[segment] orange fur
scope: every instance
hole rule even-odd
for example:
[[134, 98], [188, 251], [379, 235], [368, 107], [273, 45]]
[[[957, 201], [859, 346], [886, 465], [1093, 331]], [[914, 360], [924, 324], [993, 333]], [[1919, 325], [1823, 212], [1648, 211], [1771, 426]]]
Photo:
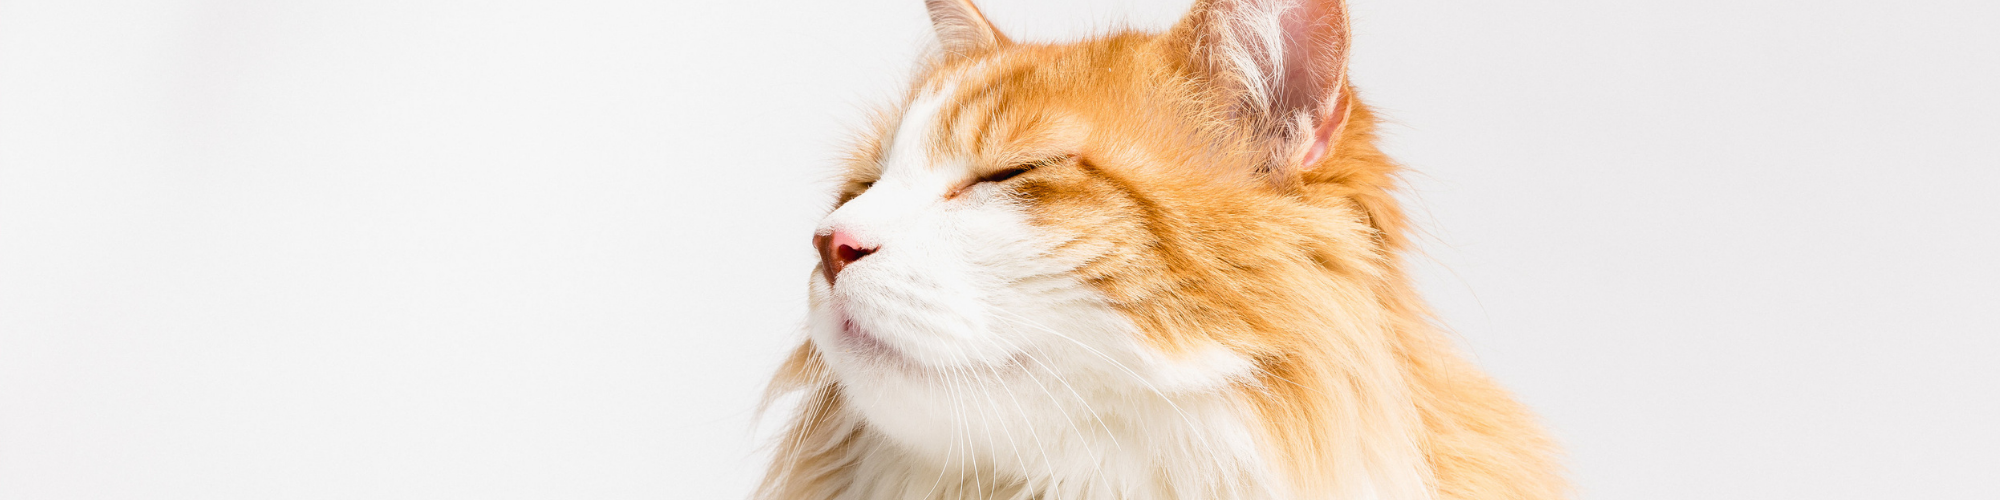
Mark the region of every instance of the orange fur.
[[[1410, 249], [1410, 228], [1394, 196], [1398, 167], [1375, 147], [1375, 117], [1341, 79], [1337, 122], [1310, 124], [1335, 131], [1325, 157], [1291, 171], [1271, 168], [1273, 143], [1284, 136], [1269, 123], [1246, 127], [1235, 86], [1218, 80], [1187, 52], [1197, 35], [1186, 23], [1163, 34], [1121, 33], [1070, 44], [1021, 44], [975, 29], [983, 20], [954, 19], [952, 27], [987, 42], [948, 44], [913, 86], [911, 96], [951, 84], [952, 98], [929, 148], [972, 158], [977, 170], [990, 171], [1030, 162], [1039, 165], [1014, 187], [1035, 225], [1064, 241], [1049, 258], [1077, 263], [1074, 273], [1138, 326], [1150, 345], [1173, 356], [1218, 344], [1255, 362], [1256, 376], [1236, 383], [1235, 391], [1263, 424], [1265, 445], [1302, 497], [1333, 496], [1356, 478], [1408, 475], [1437, 499], [1548, 499], [1565, 495], [1550, 443], [1527, 412], [1462, 357], [1435, 326], [1404, 272], [1399, 254]], [[832, 379], [812, 343], [799, 347], [772, 384], [773, 394], [804, 390], [806, 397], [758, 496], [770, 499], [831, 499], [846, 485], [842, 469], [859, 454], [855, 444], [870, 439], [867, 424], [844, 412], [841, 386]], [[893, 115], [866, 133], [850, 162], [839, 198], [842, 204], [867, 190], [879, 170], [883, 134], [893, 127]], [[1420, 457], [1418, 464], [1398, 462], [1403, 455]]]

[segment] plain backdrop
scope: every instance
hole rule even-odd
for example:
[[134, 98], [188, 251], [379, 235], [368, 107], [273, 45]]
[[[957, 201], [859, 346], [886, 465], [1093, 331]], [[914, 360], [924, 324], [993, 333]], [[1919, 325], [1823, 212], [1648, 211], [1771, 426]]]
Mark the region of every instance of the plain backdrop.
[[[920, 1], [0, 1], [0, 499], [738, 499], [749, 493], [762, 467], [753, 409], [766, 376], [800, 335], [811, 226], [829, 205], [829, 180], [848, 125], [900, 93], [929, 30]], [[1407, 197], [1430, 236], [1414, 262], [1424, 290], [1476, 360], [1536, 409], [1560, 441], [1584, 499], [1987, 498], [2000, 463], [2000, 107], [2000, 8], [1988, 1], [1600, 0], [1354, 0], [1354, 82], [1387, 119], [1386, 149], [1411, 167]], [[998, 26], [1020, 39], [1057, 40], [1119, 26], [1164, 28], [1189, 1], [980, 1]]]

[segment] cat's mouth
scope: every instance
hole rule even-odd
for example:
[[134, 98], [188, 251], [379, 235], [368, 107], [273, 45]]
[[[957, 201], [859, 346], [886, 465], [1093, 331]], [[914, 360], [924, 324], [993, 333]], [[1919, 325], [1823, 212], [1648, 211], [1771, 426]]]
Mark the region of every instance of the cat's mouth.
[[[833, 341], [833, 347], [854, 358], [912, 373], [923, 373], [939, 367], [921, 361], [857, 324], [854, 320], [842, 317], [840, 321], [840, 328]], [[1025, 354], [1013, 353], [1003, 361], [961, 367], [957, 369], [991, 370], [1022, 366], [1026, 361]]]
[[858, 319], [837, 299], [831, 304], [825, 318], [831, 320], [814, 338], [821, 350], [839, 354], [837, 358], [863, 366], [910, 374], [928, 374], [938, 370], [1003, 370], [1020, 367], [1027, 362], [1027, 355], [1017, 350], [981, 350], [978, 345], [997, 347], [1004, 342], [963, 339], [964, 335], [956, 336], [941, 336], [960, 339], [958, 343], [927, 338], [921, 334], [912, 339], [905, 335], [922, 332], [876, 330], [865, 315]]

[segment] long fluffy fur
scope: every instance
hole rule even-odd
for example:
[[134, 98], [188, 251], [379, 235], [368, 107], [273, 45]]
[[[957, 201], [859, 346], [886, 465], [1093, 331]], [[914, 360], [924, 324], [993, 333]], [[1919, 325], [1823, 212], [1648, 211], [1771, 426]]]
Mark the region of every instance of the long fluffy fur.
[[[1023, 459], [1017, 468], [965, 451], [978, 436], [956, 437], [942, 463], [894, 438], [852, 399], [859, 380], [830, 365], [827, 336], [804, 342], [771, 382], [770, 398], [797, 394], [801, 402], [758, 494], [759, 499], [1216, 498], [1546, 499], [1565, 496], [1552, 447], [1527, 412], [1461, 356], [1433, 323], [1402, 269], [1400, 253], [1410, 250], [1410, 228], [1394, 196], [1398, 167], [1375, 147], [1375, 117], [1338, 75], [1318, 74], [1331, 101], [1280, 110], [1268, 78], [1284, 78], [1280, 35], [1220, 36], [1198, 24], [1231, 8], [1252, 14], [1289, 5], [1201, 1], [1186, 22], [1163, 34], [1122, 33], [1065, 45], [1014, 44], [985, 23], [962, 2], [930, 2], [948, 50], [934, 57], [911, 90], [911, 99], [944, 102], [934, 126], [908, 127], [909, 113], [887, 113], [863, 134], [848, 165], [837, 208], [866, 194], [882, 179], [897, 141], [923, 140], [920, 157], [963, 159], [969, 170], [1037, 161], [1049, 164], [984, 195], [1023, 219], [1046, 245], [1026, 255], [1061, 270], [1059, 279], [1003, 279], [996, 289], [1025, 296], [1049, 310], [1104, 311], [1103, 324], [1125, 325], [1137, 354], [1119, 354], [1118, 343], [1068, 340], [1113, 327], [1050, 331], [1109, 363], [1073, 369], [1063, 359], [1096, 359], [1072, 349], [1027, 348], [1013, 367], [1034, 382], [1012, 382], [980, 365], [941, 371], [959, 419], [1006, 433], [1038, 427], [1005, 423], [1057, 415], [1071, 430], [1034, 439], [1072, 456]], [[1325, 121], [1337, 119], [1326, 157], [1292, 170], [1272, 169]], [[993, 398], [1011, 389], [1049, 400], [1048, 408]], [[826, 310], [833, 284], [816, 279], [814, 310]], [[1337, 60], [1308, 68], [1344, 68], [1345, 20], [1340, 18]], [[1319, 113], [1306, 118], [1246, 116], [1245, 101], [1268, 113]], [[1277, 29], [1232, 18], [1231, 30]], [[899, 130], [934, 130], [932, 137], [899, 137]], [[1215, 61], [1267, 69], [1217, 70]], [[1299, 126], [1274, 135], [1269, 124], [1290, 121]]]

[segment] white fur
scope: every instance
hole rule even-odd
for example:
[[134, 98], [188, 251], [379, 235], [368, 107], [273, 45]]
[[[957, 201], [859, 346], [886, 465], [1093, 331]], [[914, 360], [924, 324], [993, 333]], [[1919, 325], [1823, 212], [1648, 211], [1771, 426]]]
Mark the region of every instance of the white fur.
[[1219, 17], [1210, 25], [1216, 32], [1213, 41], [1217, 50], [1212, 56], [1226, 63], [1240, 79], [1252, 102], [1258, 103], [1260, 108], [1269, 108], [1277, 85], [1285, 79], [1286, 35], [1280, 19], [1285, 11], [1297, 7], [1297, 1], [1280, 0], [1270, 1], [1218, 2], [1214, 14]]
[[1250, 362], [1220, 346], [1172, 360], [1143, 344], [1135, 327], [1093, 289], [1069, 277], [1077, 262], [1062, 262], [1047, 253], [1065, 237], [1031, 224], [1023, 208], [992, 184], [974, 184], [957, 196], [947, 195], [976, 178], [968, 159], [935, 156], [931, 148], [938, 115], [948, 104], [953, 86], [947, 84], [914, 98], [890, 140], [881, 178], [868, 190], [824, 218], [819, 233], [841, 231], [878, 250], [845, 268], [832, 285], [815, 274], [810, 334], [836, 378], [865, 433], [843, 498], [855, 500], [940, 498], [1151, 499], [1288, 499], [1284, 481], [1264, 459], [1252, 413], [1225, 387], [1251, 373]]

